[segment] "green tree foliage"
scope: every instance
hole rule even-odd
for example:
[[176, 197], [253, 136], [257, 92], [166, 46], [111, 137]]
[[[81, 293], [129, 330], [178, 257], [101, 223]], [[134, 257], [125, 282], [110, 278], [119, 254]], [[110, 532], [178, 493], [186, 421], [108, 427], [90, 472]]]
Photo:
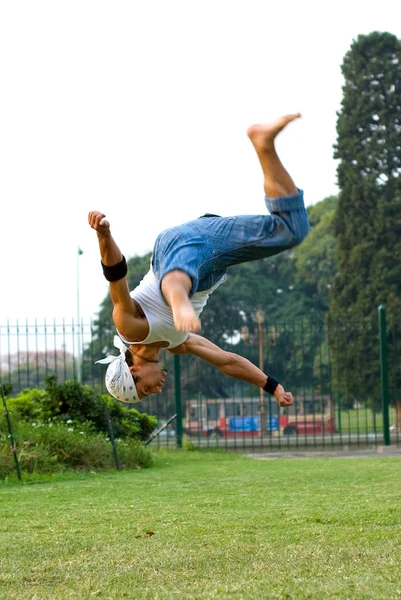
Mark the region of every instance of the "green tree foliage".
[[312, 230], [302, 244], [296, 248], [294, 253], [296, 272], [296, 286], [302, 290], [302, 301], [304, 309], [304, 315], [310, 312], [324, 313], [328, 310], [330, 302], [330, 291], [337, 273], [337, 266], [334, 239], [334, 221], [337, 205], [337, 197], [331, 196], [315, 205], [308, 208], [308, 214]]
[[[383, 303], [387, 307], [391, 322], [401, 310], [401, 118], [401, 41], [391, 34], [374, 32], [357, 38], [346, 55], [342, 67], [344, 79], [342, 107], [337, 120], [338, 139], [334, 157], [339, 159], [338, 178], [341, 193], [335, 223], [338, 253], [338, 276], [333, 287], [330, 311], [332, 331], [332, 348], [334, 353], [337, 381], [343, 390], [359, 399], [369, 398], [372, 404], [377, 406], [379, 399], [379, 370], [377, 340], [377, 306]], [[400, 386], [401, 380], [392, 372], [392, 386]]]

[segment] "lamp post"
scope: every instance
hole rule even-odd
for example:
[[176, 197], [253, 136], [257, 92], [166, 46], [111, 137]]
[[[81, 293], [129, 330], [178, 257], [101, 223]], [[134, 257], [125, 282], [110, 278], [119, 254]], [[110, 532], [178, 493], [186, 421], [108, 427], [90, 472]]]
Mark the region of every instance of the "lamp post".
[[79, 259], [83, 252], [80, 247], [78, 247], [77, 254], [76, 282], [77, 298], [76, 296], [77, 304], [76, 310], [77, 312], [77, 375], [77, 379], [80, 383], [82, 380], [82, 333], [81, 328], [80, 305], [80, 263]]
[[[259, 366], [260, 370], [264, 372], [264, 346], [263, 325], [265, 316], [263, 311], [259, 309], [255, 314], [256, 319], [258, 327], [258, 334], [259, 356]], [[265, 397], [263, 388], [260, 388], [260, 434], [262, 438], [267, 432], [267, 427], [266, 408]]]

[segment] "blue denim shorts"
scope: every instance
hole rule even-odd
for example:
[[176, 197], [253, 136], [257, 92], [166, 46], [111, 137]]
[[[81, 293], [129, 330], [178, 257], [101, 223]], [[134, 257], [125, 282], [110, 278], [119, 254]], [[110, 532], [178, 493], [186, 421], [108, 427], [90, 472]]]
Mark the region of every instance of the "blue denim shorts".
[[229, 267], [236, 264], [268, 257], [299, 244], [306, 236], [309, 231], [309, 223], [303, 200], [303, 191], [299, 189], [296, 195], [274, 198], [265, 198], [266, 207], [271, 214], [261, 215], [244, 215], [229, 217], [203, 217], [166, 230], [160, 233], [156, 240], [152, 256], [152, 268], [160, 282], [167, 273], [174, 270], [180, 270], [188, 274], [192, 282], [191, 296], [195, 292], [209, 289], [223, 277]]

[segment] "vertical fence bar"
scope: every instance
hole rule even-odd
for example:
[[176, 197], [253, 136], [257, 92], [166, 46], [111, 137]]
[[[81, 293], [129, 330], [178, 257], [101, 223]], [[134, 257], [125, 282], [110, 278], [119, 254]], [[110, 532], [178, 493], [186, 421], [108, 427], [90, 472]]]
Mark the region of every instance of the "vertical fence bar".
[[105, 403], [104, 408], [106, 419], [109, 435], [110, 441], [112, 448], [116, 468], [119, 472], [121, 469], [121, 465], [115, 440], [113, 426], [111, 420], [109, 409], [107, 403]]
[[389, 447], [390, 443], [389, 411], [388, 382], [388, 357], [386, 331], [386, 315], [385, 306], [382, 305], [378, 307], [380, 346], [380, 358], [381, 380], [381, 393], [382, 403], [383, 425], [383, 432], [384, 444]]
[[11, 422], [6, 402], [5, 397], [3, 386], [4, 385], [0, 384], [0, 392], [4, 409], [4, 412], [6, 419], [8, 427], [10, 443], [15, 465], [18, 478], [21, 482], [22, 479], [21, 476], [20, 467], [17, 454], [16, 447], [13, 435]]
[[[255, 314], [257, 324], [258, 338], [258, 347], [259, 369], [264, 373], [264, 334], [263, 336], [264, 312], [261, 310], [257, 310]], [[267, 435], [267, 427], [266, 404], [265, 396], [263, 388], [260, 388], [259, 393], [260, 417], [260, 437], [261, 447], [265, 446], [264, 445], [265, 438]]]
[[339, 391], [337, 391], [337, 409], [338, 431], [340, 435], [340, 443], [342, 446], [342, 419], [341, 400], [341, 395]]
[[30, 387], [30, 367], [29, 346], [29, 331], [28, 318], [27, 320], [26, 318], [25, 323], [26, 353], [26, 383], [24, 387]]
[[10, 324], [8, 319], [7, 322], [7, 342], [8, 362], [8, 379], [11, 384], [11, 375], [12, 371], [11, 360], [11, 347], [10, 328]]
[[176, 416], [177, 414], [176, 423], [176, 442], [177, 448], [182, 448], [183, 442], [182, 412], [181, 391], [180, 361], [179, 355], [174, 355], [174, 380], [175, 396]]
[[22, 388], [21, 383], [21, 366], [20, 345], [20, 334], [19, 323], [19, 319], [17, 319], [16, 322], [16, 332], [17, 360], [17, 373], [18, 389], [18, 393], [20, 392]]
[[66, 354], [66, 335], [65, 324], [65, 320], [63, 317], [62, 324], [62, 334], [63, 362], [63, 381], [64, 383], [67, 379], [67, 375]]
[[58, 376], [57, 354], [57, 340], [56, 342], [57, 328], [55, 318], [53, 318], [53, 339], [54, 351], [53, 349], [54, 371], [55, 375]]
[[45, 354], [45, 377], [47, 377], [49, 373], [48, 372], [49, 359], [48, 358], [48, 338], [47, 333], [48, 335], [47, 328], [47, 320], [45, 317], [44, 322], [44, 334]]
[[73, 366], [73, 378], [74, 380], [78, 380], [77, 373], [76, 352], [75, 346], [76, 338], [76, 331], [75, 326], [74, 319], [72, 319], [72, 330], [71, 337], [72, 343], [73, 363], [72, 368]]
[[[298, 439], [298, 420], [299, 412], [301, 415], [301, 422], [306, 420], [305, 419], [306, 394], [305, 383], [302, 383], [302, 399], [300, 402], [301, 410], [298, 410], [296, 415], [297, 431], [296, 429], [297, 441]], [[306, 350], [305, 349], [305, 342], [306, 328], [305, 323], [302, 317], [301, 324], [301, 344], [302, 366], [303, 370], [304, 370]], [[304, 428], [303, 445], [306, 447], [308, 444], [307, 433], [307, 429], [304, 423]]]
[[[298, 411], [297, 407], [298, 403], [298, 399], [300, 392], [300, 380], [299, 373], [303, 366], [298, 364], [295, 369], [296, 375], [296, 387], [294, 388], [295, 404], [293, 408], [294, 412], [295, 427], [297, 427], [298, 421]], [[298, 341], [299, 337], [298, 334], [297, 323], [295, 318], [292, 323], [292, 332], [293, 330], [292, 342], [293, 348], [298, 348]], [[295, 446], [298, 450], [299, 446], [299, 442], [298, 429], [295, 438]], [[282, 431], [280, 423], [280, 411], [277, 416], [278, 420], [278, 432]], [[290, 446], [290, 437], [291, 436], [287, 435], [287, 448], [291, 447]], [[302, 354], [300, 359], [302, 364], [303, 358]], [[290, 415], [290, 410], [287, 410], [287, 415]]]
[[[95, 382], [94, 375], [94, 371], [93, 367], [94, 361], [94, 357], [93, 352], [94, 348], [93, 339], [94, 335], [93, 319], [91, 318], [89, 327], [90, 331], [90, 342], [89, 351], [90, 361], [88, 365], [87, 382], [88, 384], [89, 378], [90, 376], [91, 378], [91, 385], [94, 386]], [[89, 368], [89, 364], [90, 366], [90, 371]]]

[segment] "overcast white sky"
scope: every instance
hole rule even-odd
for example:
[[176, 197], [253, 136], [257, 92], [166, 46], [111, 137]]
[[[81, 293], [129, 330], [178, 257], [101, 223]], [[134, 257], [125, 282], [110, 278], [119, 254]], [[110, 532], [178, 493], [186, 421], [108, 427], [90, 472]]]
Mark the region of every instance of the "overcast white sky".
[[263, 191], [258, 162], [245, 132], [248, 125], [288, 112], [301, 111], [304, 119], [291, 125], [279, 140], [278, 151], [298, 186], [304, 188], [308, 206], [336, 192], [336, 165], [331, 151], [336, 139], [336, 114], [342, 98], [340, 63], [357, 35], [386, 30], [401, 38], [401, 5], [400, 0], [316, 2], [249, 0], [203, 0], [57, 1], [5, 1], [0, 2], [0, 193], [1, 211], [0, 248], [1, 264], [0, 323], [17, 319], [77, 317], [77, 249], [80, 245], [80, 315], [86, 320], [95, 315], [108, 289], [100, 268], [96, 236], [87, 223], [88, 210], [101, 210], [109, 216], [114, 237], [127, 257], [149, 251], [160, 230], [196, 217], [207, 211], [227, 215], [264, 212]]

